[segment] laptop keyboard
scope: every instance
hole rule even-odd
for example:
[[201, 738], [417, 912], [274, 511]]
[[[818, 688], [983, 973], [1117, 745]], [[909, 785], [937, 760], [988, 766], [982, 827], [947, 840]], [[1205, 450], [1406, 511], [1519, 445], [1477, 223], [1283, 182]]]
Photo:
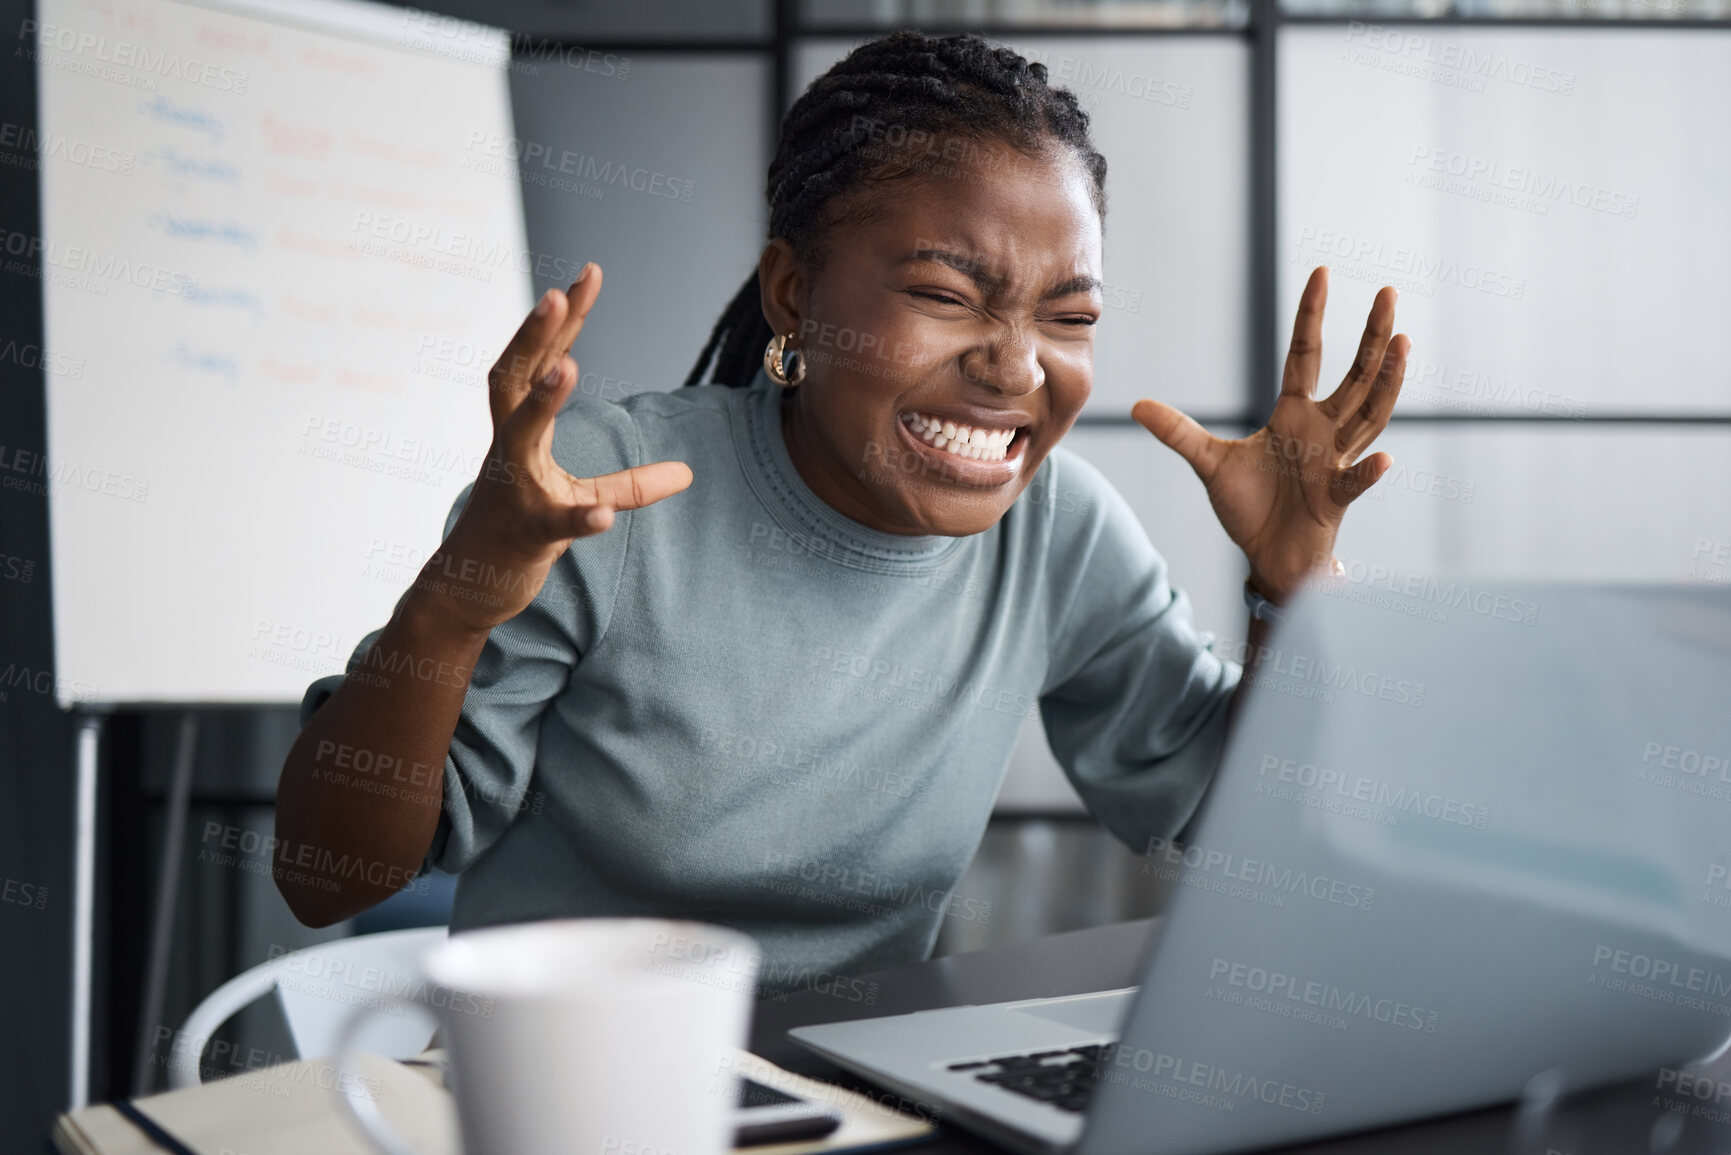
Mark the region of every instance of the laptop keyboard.
[[1085, 1110], [1099, 1078], [1110, 1043], [1081, 1046], [1065, 1050], [1055, 1050], [951, 1064], [946, 1069], [959, 1072], [973, 1072], [976, 1079], [1054, 1106], [1062, 1110], [1079, 1113]]

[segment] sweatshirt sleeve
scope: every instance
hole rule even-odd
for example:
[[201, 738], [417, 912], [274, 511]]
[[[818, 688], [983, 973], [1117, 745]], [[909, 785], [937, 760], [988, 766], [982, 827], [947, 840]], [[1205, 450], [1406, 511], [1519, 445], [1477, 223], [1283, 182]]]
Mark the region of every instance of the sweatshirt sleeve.
[[[521, 810], [535, 808], [539, 794], [530, 787], [536, 766], [541, 723], [548, 706], [565, 688], [571, 669], [604, 635], [628, 550], [632, 516], [623, 510], [608, 532], [579, 539], [555, 562], [544, 584], [524, 611], [492, 630], [471, 673], [462, 709], [445, 761], [442, 812], [424, 866], [458, 873], [484, 854]], [[554, 459], [574, 475], [599, 475], [638, 463], [639, 451], [632, 415], [611, 402], [576, 394], [557, 419]], [[367, 633], [350, 657], [346, 674], [323, 677], [309, 685], [299, 710], [302, 727], [348, 676], [393, 676], [387, 662], [369, 652], [383, 628]], [[472, 483], [459, 494], [446, 520], [443, 534], [449, 536], [473, 488]]]
[[1141, 853], [1153, 838], [1169, 839], [1189, 821], [1210, 782], [1226, 738], [1227, 704], [1240, 682], [1241, 668], [1211, 652], [1212, 639], [1196, 630], [1188, 597], [1170, 584], [1166, 565], [1124, 499], [1096, 469], [1074, 454], [1054, 452], [1046, 508], [1062, 511], [1052, 537], [1051, 663], [1041, 694], [1041, 714], [1050, 748], [1091, 812], [1120, 840]]

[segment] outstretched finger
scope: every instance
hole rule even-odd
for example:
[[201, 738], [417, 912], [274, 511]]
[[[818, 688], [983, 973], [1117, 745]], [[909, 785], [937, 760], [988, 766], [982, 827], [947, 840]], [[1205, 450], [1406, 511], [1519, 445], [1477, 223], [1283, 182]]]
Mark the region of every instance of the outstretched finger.
[[1331, 481], [1330, 490], [1332, 499], [1342, 508], [1348, 505], [1378, 481], [1392, 463], [1392, 457], [1385, 452], [1378, 452], [1352, 466], [1339, 470]]
[[551, 511], [547, 515], [547, 527], [544, 535], [550, 540], [587, 537], [604, 532], [614, 524], [616, 511], [610, 506], [597, 504], [577, 506]]
[[554, 334], [538, 371], [543, 374], [570, 351], [601, 291], [603, 275], [600, 265], [588, 261], [565, 293], [567, 308], [564, 316]]
[[1281, 395], [1289, 394], [1307, 398], [1313, 396], [1320, 371], [1322, 341], [1321, 334], [1328, 287], [1328, 268], [1320, 265], [1311, 274], [1301, 295], [1295, 318], [1293, 331], [1282, 379]]
[[1396, 334], [1390, 342], [1375, 383], [1368, 397], [1341, 426], [1337, 438], [1337, 448], [1350, 458], [1363, 451], [1385, 428], [1392, 414], [1403, 382], [1410, 342], [1404, 334]]
[[1398, 293], [1391, 285], [1380, 288], [1374, 299], [1354, 363], [1340, 386], [1319, 405], [1319, 411], [1332, 421], [1358, 408], [1364, 401], [1375, 382], [1391, 337]]
[[617, 510], [639, 509], [682, 491], [691, 484], [692, 474], [689, 466], [679, 461], [662, 461], [632, 468], [590, 479], [576, 479], [574, 497], [578, 504], [585, 506], [604, 506]]
[[1130, 414], [1135, 420], [1162, 442], [1187, 461], [1205, 484], [1210, 482], [1218, 464], [1220, 441], [1207, 432], [1198, 422], [1176, 408], [1161, 402], [1144, 399], [1134, 405]]
[[535, 385], [521, 394], [513, 410], [496, 433], [495, 438], [511, 460], [526, 462], [539, 445], [549, 441], [556, 416], [577, 382], [577, 367], [569, 356], [561, 356]]
[[502, 352], [489, 373], [489, 402], [495, 430], [501, 429], [529, 393], [549, 386], [549, 376], [569, 349], [600, 289], [599, 267], [589, 263], [565, 292], [549, 288], [538, 300], [532, 312]]
[[488, 376], [489, 405], [495, 431], [501, 429], [535, 379], [531, 372], [542, 360], [541, 351], [549, 346], [562, 321], [565, 307], [564, 294], [549, 288], [536, 302], [489, 371]]

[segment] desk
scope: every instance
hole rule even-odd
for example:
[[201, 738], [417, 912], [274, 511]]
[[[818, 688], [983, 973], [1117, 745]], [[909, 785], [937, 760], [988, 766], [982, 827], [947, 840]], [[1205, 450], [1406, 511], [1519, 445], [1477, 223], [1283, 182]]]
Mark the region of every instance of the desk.
[[[1142, 950], [1155, 919], [1095, 928], [948, 957], [858, 976], [878, 986], [875, 1005], [867, 1006], [808, 990], [757, 1005], [750, 1050], [786, 1068], [851, 1086], [861, 1086], [851, 1076], [786, 1039], [786, 1030], [797, 1026], [891, 1015], [947, 1006], [1060, 996], [1135, 985], [1141, 969]], [[1497, 1108], [1282, 1149], [1283, 1155], [1499, 1155], [1508, 1150], [1513, 1109]], [[1597, 1093], [1571, 1109], [1570, 1118], [1596, 1139], [1593, 1149], [1638, 1155], [1647, 1151], [1653, 1089], [1648, 1081]], [[947, 1126], [935, 1141], [915, 1149], [923, 1155], [988, 1155], [1002, 1148]], [[1700, 1145], [1689, 1141], [1673, 1149], [1676, 1155], [1699, 1150], [1731, 1150], [1731, 1144]], [[1720, 1079], [1731, 1078], [1724, 1063], [1715, 1065]]]

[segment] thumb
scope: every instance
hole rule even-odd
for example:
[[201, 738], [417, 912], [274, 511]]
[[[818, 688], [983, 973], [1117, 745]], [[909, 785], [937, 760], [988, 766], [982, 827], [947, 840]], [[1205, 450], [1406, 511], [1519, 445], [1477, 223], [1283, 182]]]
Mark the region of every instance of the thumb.
[[1350, 467], [1337, 472], [1330, 486], [1331, 496], [1340, 506], [1345, 507], [1377, 482], [1392, 464], [1392, 458], [1385, 452], [1378, 452]]
[[582, 538], [606, 532], [615, 522], [615, 508], [604, 503], [577, 507], [561, 511], [556, 515], [560, 532], [553, 536], [559, 537]]
[[1214, 471], [1216, 439], [1191, 417], [1179, 410], [1162, 402], [1144, 399], [1135, 403], [1131, 411], [1131, 417], [1167, 446], [1186, 460], [1206, 484]]

